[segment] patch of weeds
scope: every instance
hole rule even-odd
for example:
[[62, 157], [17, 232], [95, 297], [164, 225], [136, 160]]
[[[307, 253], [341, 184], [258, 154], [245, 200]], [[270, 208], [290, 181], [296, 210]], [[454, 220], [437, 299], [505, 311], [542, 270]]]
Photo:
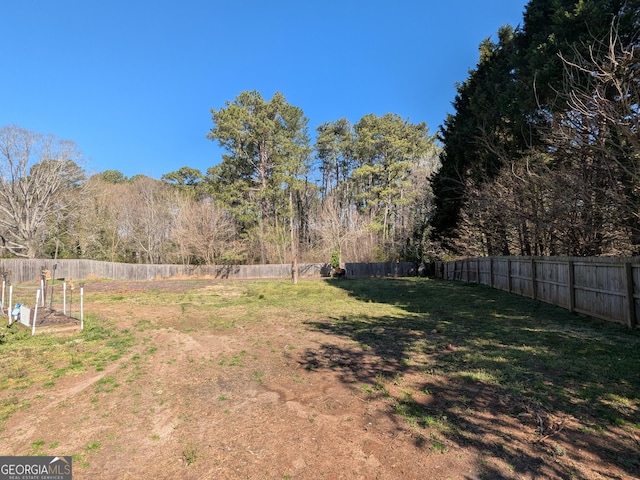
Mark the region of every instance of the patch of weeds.
[[417, 421], [418, 415], [416, 415], [414, 411], [415, 407], [409, 403], [399, 402], [394, 405], [394, 409], [396, 413], [404, 418], [406, 422], [413, 426], [417, 426]]
[[82, 334], [85, 341], [101, 341], [105, 340], [113, 335], [115, 330], [113, 327], [103, 322], [95, 321], [90, 321], [91, 316], [87, 316], [87, 320], [84, 327]]
[[579, 428], [580, 432], [591, 433], [598, 433], [600, 434], [605, 432], [605, 430], [602, 426], [595, 424], [591, 424], [593, 425], [584, 425]]
[[0, 426], [6, 420], [19, 410], [23, 408], [29, 408], [30, 406], [29, 402], [21, 400], [19, 400], [14, 394], [6, 399], [0, 402]]
[[211, 316], [208, 320], [209, 328], [217, 328], [230, 329], [236, 326], [236, 319], [221, 319], [216, 316]]
[[404, 403], [408, 403], [413, 401], [413, 395], [412, 393], [408, 391], [402, 390], [401, 392], [402, 398]]
[[198, 457], [198, 451], [196, 445], [189, 443], [191, 444], [187, 444], [183, 450], [183, 457], [185, 461], [188, 466], [194, 464]]
[[98, 451], [101, 447], [101, 443], [97, 441], [93, 441], [95, 442], [92, 442], [86, 446], [85, 446], [84, 450], [88, 452], [93, 452]]
[[31, 444], [31, 448], [33, 452], [37, 452], [45, 445], [45, 441], [42, 439], [38, 439], [40, 440], [35, 441]]
[[426, 428], [435, 428], [439, 426], [440, 422], [437, 417], [435, 417], [431, 415], [423, 415], [420, 421], [421, 426], [425, 427]]
[[130, 372], [127, 377], [126, 382], [129, 384], [133, 383], [136, 380], [142, 376], [146, 375], [146, 373], [145, 372], [137, 371], [133, 371], [135, 372]]
[[469, 383], [478, 382], [495, 385], [500, 385], [500, 375], [482, 369], [476, 370], [460, 370], [451, 376], [460, 378]]
[[109, 393], [113, 392], [116, 388], [120, 386], [116, 381], [115, 377], [111, 376], [106, 376], [96, 381], [95, 392], [98, 393], [102, 392]]
[[438, 452], [442, 454], [446, 453], [446, 446], [443, 441], [442, 441], [438, 438], [436, 434], [432, 433], [430, 434], [431, 440], [431, 445], [430, 449], [435, 452]]
[[133, 345], [135, 341], [134, 337], [130, 336], [131, 335], [127, 335], [108, 341], [105, 346], [115, 349], [118, 354], [122, 355], [127, 349]]
[[49, 449], [53, 449], [58, 447], [59, 446], [59, 442], [55, 441], [54, 441], [49, 444]]
[[252, 380], [256, 381], [258, 384], [262, 384], [265, 374], [263, 371], [255, 370], [252, 374]]
[[386, 394], [388, 393], [387, 390], [385, 382], [385, 378], [383, 375], [379, 374], [376, 377], [374, 387], [375, 390], [382, 392]]
[[221, 395], [218, 397], [218, 401], [225, 401], [229, 399], [229, 398], [223, 395]]
[[153, 434], [151, 437], [152, 440], [156, 441], [160, 440], [160, 435], [158, 434]]
[[375, 390], [369, 385], [363, 384], [360, 386], [360, 390], [364, 393], [369, 395], [373, 395], [375, 392]]
[[235, 366], [242, 367], [244, 366], [243, 359], [246, 356], [247, 352], [243, 350], [240, 354], [233, 354], [230, 360], [228, 360], [224, 358], [220, 360], [219, 365], [222, 366]]
[[72, 458], [74, 469], [77, 465], [78, 466], [82, 468], [87, 468], [91, 465], [86, 461], [86, 456], [81, 454], [74, 454], [73, 453]]
[[136, 324], [136, 330], [140, 332], [143, 332], [147, 330], [153, 329], [157, 329], [157, 327], [153, 325], [151, 321], [147, 319], [140, 319]]
[[54, 386], [55, 386], [55, 381], [51, 380], [44, 383], [43, 383], [42, 387], [45, 388], [50, 388]]
[[72, 353], [69, 363], [67, 366], [57, 369], [54, 374], [54, 378], [59, 378], [69, 373], [79, 373], [85, 371], [83, 360], [77, 357], [77, 355]]
[[560, 445], [554, 443], [553, 446], [553, 452], [555, 456], [563, 456], [566, 454], [566, 450]]
[[180, 420], [185, 423], [189, 423], [193, 420], [192, 419], [191, 415], [187, 414], [180, 414], [178, 418]]

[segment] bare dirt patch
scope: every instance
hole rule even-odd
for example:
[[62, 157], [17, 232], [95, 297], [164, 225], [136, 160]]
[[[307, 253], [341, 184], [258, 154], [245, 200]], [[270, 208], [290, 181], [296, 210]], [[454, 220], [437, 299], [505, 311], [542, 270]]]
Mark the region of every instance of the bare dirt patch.
[[[345, 335], [337, 335], [324, 325], [281, 316], [260, 321], [217, 322], [216, 313], [195, 315], [197, 308], [187, 297], [176, 305], [121, 305], [88, 303], [86, 309], [96, 318], [110, 318], [136, 339], [126, 353], [98, 371], [91, 369], [59, 379], [54, 389], [45, 390], [37, 382], [18, 393], [31, 404], [6, 420], [0, 434], [3, 455], [53, 454], [74, 456], [74, 479], [176, 479], [283, 479], [450, 479], [633, 478], [628, 472], [608, 462], [606, 455], [593, 455], [593, 438], [574, 417], [560, 417], [488, 387], [410, 368], [389, 351], [380, 354]], [[135, 283], [92, 283], [91, 292], [129, 295], [151, 289], [159, 295], [178, 294], [197, 287], [231, 301], [239, 295], [237, 287], [203, 281]], [[637, 454], [638, 439], [623, 438], [626, 434], [620, 430], [620, 454]], [[443, 344], [443, 354], [456, 354], [453, 345]], [[577, 446], [567, 451], [566, 444]]]

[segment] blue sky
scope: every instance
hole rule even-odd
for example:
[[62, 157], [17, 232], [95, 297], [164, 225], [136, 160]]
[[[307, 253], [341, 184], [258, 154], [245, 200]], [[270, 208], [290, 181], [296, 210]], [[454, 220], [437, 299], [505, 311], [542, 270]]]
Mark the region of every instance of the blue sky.
[[452, 110], [456, 82], [464, 81], [478, 59], [478, 44], [504, 24], [521, 25], [526, 0], [460, 0], [448, 2], [429, 0], [324, 0], [320, 1], [280, 0], [176, 1], [120, 0], [3, 0], [0, 4], [0, 126], [13, 125], [75, 141], [87, 160], [85, 167], [91, 174], [114, 168], [129, 177], [141, 173], [155, 178], [186, 165], [203, 171], [219, 162], [222, 150], [205, 136], [212, 126], [210, 108], [218, 109], [245, 90], [258, 90], [266, 100], [278, 91], [308, 116], [311, 135], [319, 124], [345, 117], [354, 123], [367, 114], [395, 113], [414, 123], [426, 122], [433, 134]]

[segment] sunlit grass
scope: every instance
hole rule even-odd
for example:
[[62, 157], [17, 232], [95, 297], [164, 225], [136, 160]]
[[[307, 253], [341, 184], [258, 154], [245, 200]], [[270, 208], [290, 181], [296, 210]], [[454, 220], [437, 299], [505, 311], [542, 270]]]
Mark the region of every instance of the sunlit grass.
[[132, 334], [126, 330], [119, 331], [111, 321], [95, 317], [89, 314], [86, 319], [84, 331], [68, 336], [61, 336], [46, 334], [31, 335], [28, 329], [16, 324], [4, 328], [0, 342], [0, 426], [18, 410], [29, 408], [31, 404], [29, 398], [20, 397], [14, 392], [19, 392], [37, 384], [44, 389], [55, 389], [59, 379], [80, 374], [89, 371], [102, 371], [107, 365], [120, 359], [124, 353], [134, 345], [135, 340]]

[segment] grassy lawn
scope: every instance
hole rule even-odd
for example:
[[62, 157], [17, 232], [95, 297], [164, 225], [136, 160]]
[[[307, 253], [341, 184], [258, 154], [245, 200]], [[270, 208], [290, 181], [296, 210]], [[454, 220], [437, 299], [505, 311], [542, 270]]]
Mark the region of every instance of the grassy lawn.
[[[96, 396], [123, 384], [138, 381], [132, 369], [140, 355], [153, 355], [154, 345], [145, 345], [148, 329], [170, 328], [186, 333], [209, 332], [231, 333], [262, 324], [301, 335], [299, 343], [287, 347], [307, 372], [332, 371], [342, 383], [352, 385], [361, 399], [387, 407], [393, 416], [415, 430], [415, 442], [436, 453], [445, 453], [451, 444], [471, 446], [489, 456], [501, 457], [515, 471], [542, 461], [551, 462], [562, 460], [572, 448], [583, 449], [632, 476], [640, 474], [640, 333], [619, 325], [586, 318], [549, 305], [481, 286], [424, 279], [323, 280], [302, 282], [295, 286], [286, 281], [202, 282], [163, 283], [161, 288], [153, 282], [130, 285], [120, 291], [98, 289], [100, 282], [87, 283], [85, 297], [87, 315], [85, 331], [73, 337], [31, 336], [24, 330], [3, 327], [0, 331], [0, 427], [17, 412], [29, 408], [35, 396], [22, 393], [35, 385], [42, 396], [64, 378], [84, 372], [98, 372], [119, 361], [136, 346], [141, 353], [130, 359], [131, 371], [117, 370], [96, 384]], [[216, 359], [218, 367], [246, 368], [248, 380], [258, 385], [269, 379], [269, 368], [257, 369], [251, 351]], [[530, 433], [529, 444], [544, 447], [542, 457], [514, 446], [518, 430]], [[313, 345], [301, 339], [304, 332], [320, 334], [329, 341]], [[568, 467], [553, 467], [560, 478], [567, 476]], [[265, 346], [273, 340], [262, 335], [259, 341]], [[162, 309], [163, 315], [153, 316], [155, 309]]]
[[[386, 364], [383, 369], [396, 374], [405, 371], [416, 371], [478, 382], [497, 387], [505, 394], [526, 399], [542, 408], [566, 411], [575, 415], [589, 417], [602, 428], [612, 424], [636, 429], [640, 427], [637, 406], [640, 399], [640, 333], [619, 325], [583, 317], [549, 305], [477, 285], [407, 279], [380, 281], [353, 281], [336, 284], [360, 305], [380, 304], [394, 307], [393, 312], [385, 313], [377, 308], [370, 308], [368, 312], [334, 316], [327, 321], [310, 322], [310, 326], [352, 338], [368, 350], [373, 350]], [[374, 384], [376, 379], [363, 377], [363, 381]]]

